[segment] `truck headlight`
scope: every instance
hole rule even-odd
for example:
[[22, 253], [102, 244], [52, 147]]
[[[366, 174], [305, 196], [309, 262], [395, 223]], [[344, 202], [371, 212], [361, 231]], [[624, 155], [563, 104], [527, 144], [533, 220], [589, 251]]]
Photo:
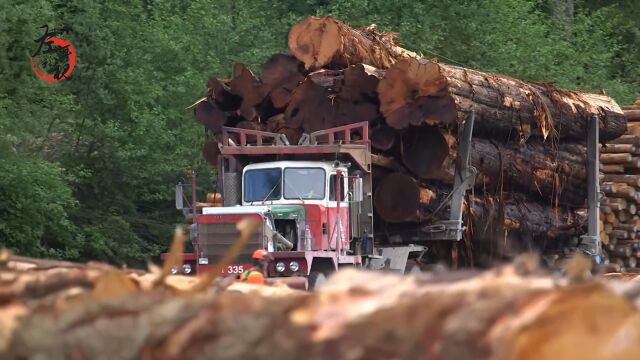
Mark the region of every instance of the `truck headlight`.
[[286, 268], [284, 262], [277, 262], [275, 266], [276, 271], [280, 273], [284, 272]]
[[176, 266], [172, 266], [170, 270], [170, 272], [172, 275], [176, 275], [178, 272], [178, 267]]
[[295, 272], [299, 270], [299, 263], [296, 261], [291, 261], [289, 265], [290, 270], [294, 272]]
[[184, 274], [190, 274], [192, 272], [192, 268], [191, 265], [187, 264], [184, 264], [182, 268]]

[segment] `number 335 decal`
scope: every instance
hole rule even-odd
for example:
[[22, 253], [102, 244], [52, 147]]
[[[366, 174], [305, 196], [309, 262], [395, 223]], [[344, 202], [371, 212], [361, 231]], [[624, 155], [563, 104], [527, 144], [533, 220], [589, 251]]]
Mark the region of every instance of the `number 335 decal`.
[[242, 265], [229, 265], [231, 266], [227, 266], [226, 273], [231, 274], [236, 274], [243, 273], [244, 271], [244, 266]]

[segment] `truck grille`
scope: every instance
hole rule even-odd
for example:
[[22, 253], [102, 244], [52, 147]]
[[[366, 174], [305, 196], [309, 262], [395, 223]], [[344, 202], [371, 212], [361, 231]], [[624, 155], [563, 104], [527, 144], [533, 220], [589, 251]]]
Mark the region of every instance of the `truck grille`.
[[[202, 223], [198, 225], [198, 240], [200, 249], [209, 260], [209, 264], [213, 264], [220, 260], [229, 248], [237, 239], [239, 235], [235, 223]], [[257, 249], [263, 248], [262, 235], [262, 231], [257, 231], [243, 248], [238, 256], [233, 263], [250, 263], [252, 253]]]

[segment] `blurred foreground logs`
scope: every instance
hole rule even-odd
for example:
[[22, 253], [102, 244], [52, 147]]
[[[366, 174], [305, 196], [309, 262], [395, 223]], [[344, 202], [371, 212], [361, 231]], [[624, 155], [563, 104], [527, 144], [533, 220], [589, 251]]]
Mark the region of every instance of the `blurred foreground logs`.
[[395, 359], [399, 358], [460, 359], [635, 359], [640, 351], [640, 313], [637, 306], [640, 283], [633, 278], [612, 275], [596, 280], [585, 277], [586, 265], [567, 265], [566, 278], [552, 277], [537, 269], [537, 258], [525, 257], [510, 265], [482, 273], [420, 274], [408, 277], [386, 273], [346, 270], [331, 277], [325, 287], [314, 293], [291, 290], [285, 287], [255, 286], [219, 279], [206, 288], [198, 285], [204, 278], [170, 276], [157, 284], [158, 273], [120, 270], [106, 265], [44, 262], [4, 256], [0, 269], [3, 290], [11, 288], [13, 293], [4, 292], [0, 306], [0, 358], [95, 359], [178, 359], [191, 358], [240, 359]]

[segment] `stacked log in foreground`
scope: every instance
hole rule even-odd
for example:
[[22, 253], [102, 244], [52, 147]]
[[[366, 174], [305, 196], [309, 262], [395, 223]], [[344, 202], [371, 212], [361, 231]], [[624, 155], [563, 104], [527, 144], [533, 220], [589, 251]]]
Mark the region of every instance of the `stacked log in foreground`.
[[259, 76], [240, 64], [236, 64], [231, 80], [209, 79], [207, 97], [195, 106], [195, 116], [213, 135], [203, 150], [207, 161], [215, 167], [218, 153], [214, 150], [222, 125], [284, 133], [294, 145], [303, 133], [364, 121], [369, 123], [371, 144], [377, 157], [374, 184], [374, 207], [383, 233], [391, 235], [393, 228], [405, 233], [414, 224], [446, 216], [439, 205], [451, 191], [458, 147], [458, 135], [467, 116], [476, 113], [471, 163], [478, 171], [475, 195], [469, 198], [468, 219], [475, 219], [479, 226], [473, 228], [473, 238], [493, 238], [504, 243], [504, 237], [525, 238], [526, 246], [545, 243], [547, 239], [574, 235], [582, 225], [583, 218], [574, 211], [584, 207], [586, 198], [585, 142], [588, 120], [596, 115], [600, 121], [600, 139], [603, 143], [621, 136], [627, 127], [621, 108], [607, 96], [560, 89], [550, 84], [526, 82], [503, 75], [493, 74], [440, 63], [399, 47], [395, 34], [380, 32], [373, 26], [357, 30], [330, 17], [307, 17], [291, 28], [288, 39], [290, 55], [277, 53], [268, 60]]
[[201, 286], [208, 279], [176, 276], [161, 277], [160, 273], [131, 272], [97, 264], [64, 264], [5, 257], [0, 265], [2, 288], [0, 299], [0, 357], [10, 359], [42, 358], [53, 359], [180, 359], [188, 358], [243, 359], [425, 359], [636, 359], [640, 349], [640, 314], [637, 305], [638, 282], [618, 282], [604, 279], [584, 280], [582, 274], [586, 268], [568, 266], [568, 279], [553, 278], [535, 270], [535, 259], [524, 259], [508, 266], [482, 273], [458, 273], [404, 277], [383, 272], [343, 271], [330, 278], [325, 287], [314, 293], [295, 291], [287, 288], [216, 282]]
[[636, 271], [639, 266], [640, 252], [640, 209], [640, 99], [632, 106], [624, 107], [623, 111], [628, 121], [628, 130], [626, 134], [601, 149], [601, 191], [606, 195], [601, 204], [601, 217], [602, 223], [600, 235], [605, 247], [609, 261], [624, 270], [631, 271]]

